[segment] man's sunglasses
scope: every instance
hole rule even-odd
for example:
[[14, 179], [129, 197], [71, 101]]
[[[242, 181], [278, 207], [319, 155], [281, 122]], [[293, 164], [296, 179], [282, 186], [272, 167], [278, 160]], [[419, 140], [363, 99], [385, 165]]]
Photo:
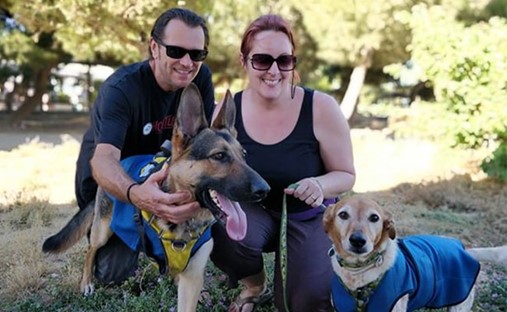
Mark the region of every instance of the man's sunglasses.
[[166, 55], [169, 57], [176, 59], [180, 59], [182, 58], [188, 53], [191, 60], [197, 62], [203, 61], [207, 58], [208, 51], [207, 49], [199, 50], [201, 49], [196, 49], [188, 50], [184, 48], [177, 46], [169, 45], [165, 45], [155, 38], [153, 39], [160, 45], [166, 48]]
[[281, 55], [275, 59], [271, 55], [267, 54], [253, 54], [250, 59], [252, 66], [255, 70], [264, 71], [269, 70], [274, 62], [276, 62], [279, 70], [282, 71], [291, 71], [295, 69], [297, 60], [296, 56], [292, 55]]

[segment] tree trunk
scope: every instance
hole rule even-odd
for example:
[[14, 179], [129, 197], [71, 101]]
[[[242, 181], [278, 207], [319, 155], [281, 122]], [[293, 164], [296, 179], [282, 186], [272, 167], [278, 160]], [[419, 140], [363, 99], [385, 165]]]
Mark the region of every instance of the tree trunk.
[[349, 121], [356, 111], [359, 102], [360, 92], [364, 83], [367, 71], [371, 64], [373, 54], [373, 50], [370, 48], [363, 48], [360, 53], [361, 57], [358, 65], [354, 67], [351, 75], [349, 84], [346, 91], [343, 99], [340, 105], [342, 112]]
[[33, 97], [27, 97], [21, 106], [13, 114], [10, 121], [10, 125], [13, 127], [19, 127], [22, 121], [26, 119], [34, 110], [37, 106], [41, 104], [43, 94], [47, 91], [47, 87], [49, 80], [49, 76], [54, 64], [47, 64], [46, 66], [35, 72], [34, 79], [35, 86], [34, 84], [35, 91]]
[[14, 86], [13, 90], [12, 91], [7, 93], [5, 97], [5, 101], [6, 107], [7, 112], [11, 113], [13, 110], [14, 97], [15, 97], [17, 87], [17, 83], [13, 82]]

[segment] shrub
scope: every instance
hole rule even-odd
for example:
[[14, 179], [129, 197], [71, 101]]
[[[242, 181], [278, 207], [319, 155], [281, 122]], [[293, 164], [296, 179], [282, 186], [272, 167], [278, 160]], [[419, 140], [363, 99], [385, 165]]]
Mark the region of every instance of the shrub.
[[[456, 20], [454, 15], [441, 6], [427, 7], [423, 5], [413, 7], [411, 16], [406, 19], [412, 30], [413, 39], [409, 47], [414, 62], [422, 68], [423, 79], [432, 82], [437, 104], [443, 105], [450, 114], [446, 116], [449, 134], [453, 139], [452, 145], [475, 149], [491, 143], [505, 146], [507, 129], [507, 111], [503, 107], [507, 100], [507, 34], [507, 23], [504, 18], [494, 17], [487, 22], [481, 22], [468, 26]], [[507, 172], [504, 148], [499, 148], [493, 157], [486, 159], [482, 167], [490, 176], [503, 177], [495, 172]]]
[[503, 141], [493, 153], [493, 155], [485, 160], [481, 165], [481, 169], [489, 176], [497, 179], [501, 181], [507, 182], [507, 142]]

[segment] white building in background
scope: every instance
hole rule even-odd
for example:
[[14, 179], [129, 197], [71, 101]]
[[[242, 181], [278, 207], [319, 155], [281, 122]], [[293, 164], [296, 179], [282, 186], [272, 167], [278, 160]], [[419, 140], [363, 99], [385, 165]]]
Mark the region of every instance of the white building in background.
[[82, 76], [86, 75], [89, 69], [93, 80], [104, 80], [112, 74], [114, 70], [112, 67], [101, 65], [91, 65], [91, 66], [79, 63], [71, 63], [67, 64], [60, 64], [57, 69], [57, 73], [61, 75], [70, 76], [74, 75], [75, 76]]
[[[101, 65], [89, 65], [78, 63], [69, 63], [67, 64], [61, 64], [56, 68], [53, 71], [54, 78], [50, 82], [54, 87], [54, 92], [57, 94], [64, 94], [68, 96], [72, 111], [83, 111], [87, 109], [88, 95], [86, 88], [90, 88], [91, 93], [94, 87], [93, 81], [103, 81], [109, 77], [114, 71], [112, 67]], [[49, 110], [50, 95], [48, 95], [43, 100], [42, 110]], [[92, 85], [88, 86], [88, 82], [87, 78], [88, 72], [89, 72]], [[52, 100], [55, 106], [59, 104]]]
[[[38, 110], [47, 111], [86, 111], [92, 103], [88, 98], [95, 90], [96, 82], [105, 80], [115, 71], [112, 67], [101, 65], [89, 65], [78, 63], [63, 64], [63, 63], [52, 69], [49, 83], [52, 85], [51, 90], [43, 95], [41, 99], [41, 105], [37, 107]], [[21, 74], [7, 78], [4, 83], [0, 85], [0, 111], [8, 109], [7, 100], [10, 94], [10, 109], [17, 110], [24, 100], [25, 96], [33, 96], [34, 92], [33, 87], [30, 87], [19, 94], [14, 94], [15, 86], [21, 84], [24, 78]], [[0, 67], [12, 67], [15, 73], [17, 66], [14, 62], [9, 62], [4, 60], [0, 60]]]

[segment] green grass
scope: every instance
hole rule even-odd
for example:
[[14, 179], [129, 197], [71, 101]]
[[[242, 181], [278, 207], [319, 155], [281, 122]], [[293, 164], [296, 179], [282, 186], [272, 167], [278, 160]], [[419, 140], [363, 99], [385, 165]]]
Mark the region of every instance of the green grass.
[[[89, 297], [82, 296], [76, 288], [70, 288], [65, 284], [55, 280], [49, 283], [37, 292], [12, 301], [4, 301], [0, 310], [13, 312], [30, 311], [106, 311], [110, 312], [121, 311], [177, 311], [177, 289], [172, 280], [168, 277], [159, 278], [157, 269], [142, 256], [140, 264], [140, 273], [117, 286], [98, 286], [94, 294]], [[207, 268], [204, 288], [201, 292], [201, 296], [197, 311], [202, 312], [226, 312], [231, 299], [239, 293], [239, 289], [228, 289], [226, 276], [217, 269], [210, 263]], [[274, 311], [274, 306], [272, 302], [261, 306], [257, 311], [262, 312]], [[266, 260], [268, 268], [273, 266], [272, 255], [267, 255]]]

